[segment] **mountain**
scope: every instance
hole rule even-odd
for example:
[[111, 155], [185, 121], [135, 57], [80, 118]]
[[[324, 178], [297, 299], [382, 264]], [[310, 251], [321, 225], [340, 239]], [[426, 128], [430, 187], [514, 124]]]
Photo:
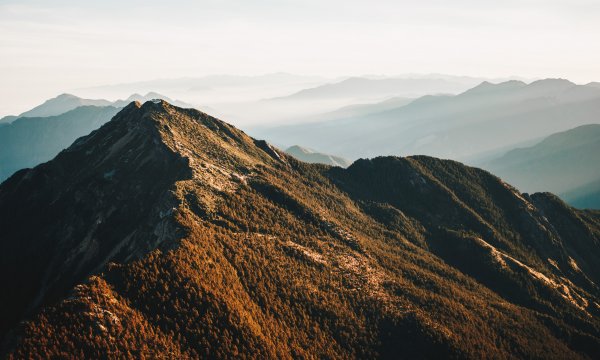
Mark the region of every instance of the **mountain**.
[[11, 122], [17, 119], [19, 117], [17, 116], [16, 116], [11, 115], [7, 116], [0, 118], [0, 125], [2, 124], [6, 124]]
[[359, 104], [355, 104], [342, 107], [333, 111], [320, 114], [310, 117], [307, 121], [313, 122], [339, 119], [352, 117], [365, 116], [371, 114], [377, 113], [396, 108], [409, 104], [409, 103], [415, 99], [399, 97], [394, 97], [383, 101], [374, 103]]
[[176, 106], [184, 108], [194, 108], [194, 106], [190, 104], [180, 101], [171, 99], [161, 94], [154, 92], [149, 92], [145, 95], [141, 95], [136, 93], [130, 96], [124, 100], [118, 100], [112, 103], [112, 107], [113, 106], [121, 108], [124, 107], [130, 103], [135, 101], [144, 102], [153, 100], [158, 99], [166, 101]]
[[465, 90], [469, 87], [463, 83], [445, 79], [427, 78], [391, 78], [375, 79], [360, 77], [352, 77], [341, 81], [327, 84], [311, 88], [302, 90], [298, 92], [284, 97], [280, 97], [275, 100], [282, 101], [313, 100], [319, 100], [331, 98], [336, 99], [379, 99], [393, 97], [412, 97], [426, 94], [437, 93], [457, 93]]
[[313, 150], [301, 147], [302, 146], [295, 145], [285, 150], [286, 153], [302, 161], [310, 163], [316, 163], [334, 166], [344, 167], [348, 167], [351, 163], [349, 161], [343, 158], [331, 155], [320, 153]]
[[[414, 76], [401, 77], [375, 77], [371, 76], [353, 77], [322, 84], [291, 93], [291, 95], [281, 96], [281, 92], [274, 97], [269, 97], [257, 102], [242, 104], [226, 104], [226, 111], [216, 104], [214, 108], [224, 110], [219, 113], [234, 119], [238, 124], [249, 124], [243, 118], [249, 119], [257, 126], [269, 126], [332, 120], [332, 116], [355, 116], [374, 111], [383, 111], [394, 107], [394, 101], [397, 106], [406, 104], [409, 100], [426, 94], [451, 93], [458, 93], [466, 90], [478, 83], [480, 79], [439, 75], [425, 76]], [[287, 146], [302, 142], [286, 143]], [[389, 104], [384, 102], [390, 100]]]
[[600, 124], [589, 124], [551, 135], [534, 146], [511, 150], [501, 157], [491, 161], [483, 167], [526, 192], [547, 191], [559, 194], [566, 193], [596, 181], [600, 180], [600, 162], [598, 158], [600, 151]]
[[20, 114], [19, 117], [45, 117], [59, 115], [81, 106], [107, 106], [111, 105], [111, 101], [103, 100], [85, 99], [69, 94], [62, 94], [46, 101], [42, 104], [32, 109]]
[[505, 149], [581, 125], [599, 122], [597, 115], [600, 111], [600, 89], [583, 85], [577, 85], [562, 79], [546, 79], [527, 84], [520, 81], [510, 81], [498, 84], [485, 82], [459, 95], [427, 96], [419, 98], [403, 106], [361, 116], [345, 117], [323, 121], [284, 126], [274, 126], [252, 129], [253, 135], [264, 138], [275, 143], [289, 145], [298, 143], [351, 159], [381, 155], [402, 155], [421, 154], [476, 163], [481, 156]]
[[100, 107], [96, 106], [82, 106], [60, 115], [44, 117], [20, 118], [10, 123], [0, 127], [0, 178], [0, 182], [5, 180], [16, 171], [25, 168], [34, 166], [51, 159], [81, 136], [89, 133], [108, 121], [120, 110], [111, 106]]
[[[89, 133], [108, 121], [122, 108], [133, 101], [143, 102], [158, 99], [172, 102], [177, 106], [189, 108], [194, 106], [178, 101], [174, 102], [167, 97], [157, 93], [151, 92], [145, 95], [133, 94], [126, 100], [118, 100], [114, 102], [109, 102], [105, 100], [95, 100], [83, 99], [70, 95], [64, 94], [52, 99], [14, 119], [10, 119], [4, 124], [10, 126], [0, 126], [0, 141], [3, 145], [0, 149], [0, 182], [3, 181], [19, 169], [35, 166], [51, 159], [68, 146], [77, 138]], [[67, 111], [53, 116], [43, 115], [31, 117], [32, 114], [47, 114], [62, 111]], [[79, 105], [81, 104], [110, 104], [108, 105]], [[73, 105], [78, 107], [70, 109]]]
[[0, 119], [0, 123], [9, 123], [19, 118], [26, 117], [42, 117], [57, 116], [82, 106], [95, 106], [100, 107], [111, 106], [121, 108], [134, 101], [138, 101], [143, 102], [155, 99], [161, 99], [185, 108], [194, 106], [180, 101], [174, 101], [163, 95], [154, 92], [150, 92], [143, 96], [135, 93], [125, 100], [118, 100], [113, 102], [102, 99], [85, 99], [69, 94], [62, 94], [54, 98], [47, 100], [42, 104], [37, 106], [32, 109], [22, 113], [18, 116], [6, 116]]
[[[307, 76], [284, 73], [274, 73], [254, 76], [226, 75], [214, 75], [198, 77], [170, 78], [128, 83], [116, 84], [80, 89], [76, 91], [91, 97], [104, 97], [113, 98], [136, 92], [142, 92], [155, 91], [186, 100], [193, 103], [202, 104], [202, 110], [215, 114], [223, 115], [240, 123], [272, 121], [280, 120], [292, 111], [277, 112], [272, 103], [267, 104], [259, 100], [296, 92], [305, 88], [319, 85], [333, 80], [316, 76]], [[150, 99], [129, 98], [128, 100], [143, 102]], [[305, 111], [310, 108], [304, 106]], [[172, 103], [168, 99], [162, 99]]]
[[130, 104], [99, 129], [82, 138], [47, 163], [18, 172], [0, 185], [0, 276], [4, 287], [0, 295], [0, 332], [7, 358], [71, 357], [88, 358], [219, 358], [242, 357], [271, 358], [594, 358], [600, 351], [600, 273], [600, 213], [574, 210], [549, 193], [524, 195], [486, 171], [431, 157], [385, 157], [357, 161], [348, 168], [303, 163], [225, 123], [193, 109], [182, 109], [160, 101]]
[[586, 85], [592, 87], [596, 88], [600, 88], [600, 82], [591, 82]]
[[573, 206], [579, 208], [596, 209], [600, 209], [600, 179], [595, 181], [578, 187], [570, 190], [561, 194], [560, 193], [560, 197]]
[[[376, 103], [394, 97], [415, 97], [431, 93], [449, 92], [458, 93], [474, 86], [483, 80], [478, 78], [445, 75], [441, 74], [419, 75], [406, 75], [389, 77], [366, 75], [353, 79], [362, 79], [369, 84], [387, 84], [387, 88], [381, 85], [374, 85], [374, 90], [370, 92], [359, 82], [354, 83], [346, 77], [329, 78], [281, 73], [275, 73], [255, 76], [220, 75], [198, 77], [171, 78], [78, 89], [78, 93], [83, 94], [88, 97], [113, 98], [135, 92], [155, 91], [186, 100], [193, 103], [202, 104], [202, 110], [225, 118], [239, 126], [274, 124], [289, 124], [309, 119], [324, 120], [318, 116], [346, 106]], [[351, 87], [356, 87], [352, 91], [359, 95], [349, 97], [336, 95], [305, 99], [292, 98], [285, 100], [278, 99], [308, 89], [315, 88], [328, 84], [336, 84], [342, 82]], [[144, 100], [130, 98], [131, 102], [137, 100], [143, 102]], [[391, 88], [392, 82], [399, 86]]]

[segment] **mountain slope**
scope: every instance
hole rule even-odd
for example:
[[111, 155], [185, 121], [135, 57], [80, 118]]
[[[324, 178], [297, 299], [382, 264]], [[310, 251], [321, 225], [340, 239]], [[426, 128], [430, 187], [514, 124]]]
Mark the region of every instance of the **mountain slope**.
[[485, 168], [526, 192], [545, 191], [561, 194], [586, 185], [600, 179], [600, 163], [597, 158], [600, 151], [600, 124], [590, 124], [577, 127], [564, 132], [553, 134], [537, 144], [530, 147], [511, 150], [501, 157], [490, 162], [484, 166]]
[[346, 167], [350, 165], [349, 161], [340, 157], [335, 156], [321, 153], [296, 145], [285, 150], [286, 153], [304, 162], [322, 164], [334, 166]]
[[257, 129], [254, 134], [278, 144], [292, 145], [298, 143], [351, 159], [381, 155], [405, 155], [420, 154], [471, 162], [485, 154], [540, 138], [584, 124], [597, 123], [600, 110], [600, 89], [589, 86], [576, 85], [566, 80], [556, 79], [545, 79], [528, 84], [518, 81], [513, 81], [497, 84], [484, 83], [457, 96], [427, 96], [417, 99], [406, 105], [376, 113], [294, 125]]
[[62, 150], [69, 146], [75, 139], [92, 131], [108, 121], [120, 110], [111, 106], [102, 107], [92, 106], [83, 106], [57, 116], [26, 118], [20, 118], [7, 125], [0, 127], [0, 174], [0, 182], [5, 180], [16, 171], [23, 168], [32, 167], [51, 159]]
[[221, 121], [194, 110], [176, 108], [162, 101], [130, 104], [100, 129], [81, 139], [50, 162], [18, 172], [0, 186], [0, 272], [7, 291], [0, 293], [0, 315], [6, 355], [15, 358], [66, 356], [102, 358], [119, 357], [219, 358], [228, 357], [279, 358], [373, 358], [594, 357], [600, 350], [599, 294], [600, 218], [597, 213], [572, 210], [551, 194], [523, 195], [485, 171], [427, 157], [397, 158], [391, 157], [357, 161], [347, 169], [303, 163]]

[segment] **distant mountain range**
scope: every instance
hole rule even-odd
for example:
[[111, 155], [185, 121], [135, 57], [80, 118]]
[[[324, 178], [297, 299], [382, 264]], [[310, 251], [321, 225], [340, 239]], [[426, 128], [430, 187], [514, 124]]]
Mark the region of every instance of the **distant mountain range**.
[[81, 106], [99, 106], [97, 107], [111, 106], [121, 108], [133, 101], [148, 101], [154, 99], [160, 99], [171, 102], [185, 108], [193, 107], [192, 105], [179, 101], [172, 100], [165, 96], [154, 92], [150, 92], [144, 96], [138, 94], [134, 94], [124, 100], [110, 101], [102, 99], [85, 99], [69, 94], [62, 94], [54, 98], [50, 99], [28, 111], [24, 112], [17, 116], [7, 116], [0, 119], [0, 123], [11, 122], [18, 118], [27, 117], [44, 117], [60, 115]]
[[[528, 192], [550, 191], [559, 195], [575, 206], [600, 207], [594, 199], [598, 175], [598, 162], [594, 155], [597, 149], [581, 142], [596, 134], [594, 125], [563, 134], [569, 139], [538, 144], [550, 129], [566, 130], [585, 122], [599, 122], [596, 111], [600, 109], [600, 88], [595, 88], [593, 83], [583, 86], [576, 85], [564, 80], [548, 79], [529, 84], [519, 81], [509, 81], [497, 84], [485, 82], [457, 96], [443, 95], [422, 97], [415, 100], [395, 97], [378, 103], [352, 105], [319, 115], [305, 118], [306, 123], [288, 127], [251, 129], [251, 133], [258, 136], [266, 135], [274, 143], [284, 145], [295, 140], [310, 147], [291, 146], [286, 151], [303, 161], [346, 167], [351, 163], [342, 155], [369, 156], [378, 149], [384, 149], [389, 154], [402, 154], [423, 153], [464, 160], [487, 169]], [[13, 124], [0, 122], [0, 137], [5, 145], [0, 148], [0, 182], [21, 168], [34, 166], [50, 159], [77, 138], [88, 133], [110, 119], [116, 111], [130, 100], [142, 101], [155, 98], [169, 99], [155, 92], [143, 96], [135, 94], [126, 99], [113, 102], [81, 98], [71, 95], [63, 94], [27, 111], [22, 115], [51, 114], [85, 104], [93, 104], [110, 107], [103, 110], [90, 106], [79, 107], [77, 112], [21, 120]], [[515, 147], [525, 148], [533, 146], [537, 147], [512, 151]], [[176, 102], [178, 106], [187, 107], [192, 105]], [[572, 169], [566, 174], [557, 169]]]
[[582, 209], [600, 209], [600, 179], [595, 181], [570, 190], [561, 194], [560, 193], [560, 197], [573, 206]]
[[290, 155], [291, 155], [300, 160], [309, 163], [317, 163], [329, 165], [334, 166], [347, 167], [352, 163], [347, 160], [343, 158], [336, 156], [322, 153], [296, 145], [286, 149], [285, 152]]
[[587, 86], [596, 87], [596, 88], [600, 88], [600, 82], [591, 82], [587, 84]]
[[79, 107], [59, 115], [44, 117], [27, 117], [19, 118], [11, 123], [0, 127], [0, 176], [0, 183], [18, 170], [35, 166], [51, 159], [81, 136], [88, 134], [108, 121], [118, 112], [119, 108], [111, 106], [95, 106], [88, 105]]
[[85, 99], [69, 94], [62, 94], [54, 98], [47, 100], [43, 103], [29, 110], [24, 112], [17, 116], [10, 116], [0, 119], [0, 122], [10, 122], [22, 117], [46, 117], [59, 115], [81, 106], [95, 106], [100, 107], [113, 105], [113, 103], [107, 100], [97, 99]]
[[[482, 165], [485, 168], [526, 192], [548, 191], [558, 194], [565, 194], [564, 199], [577, 206], [582, 206], [582, 201], [587, 200], [587, 207], [600, 208], [600, 202], [598, 202], [598, 182], [600, 182], [600, 124], [591, 124], [577, 127], [567, 131], [551, 135], [534, 146], [516, 149], [508, 152], [503, 156]], [[592, 196], [595, 191], [596, 195]]]
[[345, 168], [304, 163], [230, 125], [194, 109], [181, 109], [163, 101], [133, 102], [97, 130], [78, 140], [51, 160], [32, 169], [21, 170], [0, 185], [0, 355], [9, 358], [166, 358], [170, 359], [229, 358], [292, 359], [409, 358], [430, 359], [537, 358], [596, 359], [600, 349], [600, 212], [575, 210], [550, 193], [523, 194], [490, 173], [455, 162], [423, 156], [362, 159]]
[[[232, 75], [225, 74], [221, 75], [213, 75], [197, 77], [169, 78], [99, 86], [90, 87], [79, 89], [85, 93], [128, 93], [154, 90], [159, 92], [178, 93], [201, 93], [214, 92], [218, 93], [222, 90], [227, 89], [238, 89], [277, 88], [286, 89], [288, 85], [305, 86], [324, 82], [330, 80], [319, 76], [305, 76], [280, 72], [254, 76]], [[243, 101], [251, 100], [253, 98], [247, 98]], [[234, 101], [231, 98], [227, 101]]]
[[372, 103], [362, 103], [344, 106], [333, 111], [315, 115], [311, 117], [307, 117], [303, 119], [303, 122], [315, 122], [340, 119], [341, 118], [349, 118], [362, 116], [385, 111], [400, 107], [408, 104], [414, 100], [413, 98], [393, 97], [383, 101]]
[[[282, 73], [274, 73], [256, 76], [218, 75], [154, 80], [94, 87], [79, 90], [88, 96], [95, 97], [114, 97], [119, 94], [151, 90], [169, 94], [203, 106], [203, 110], [226, 117], [240, 125], [250, 124], [287, 123], [295, 121], [306, 121], [308, 117], [349, 105], [364, 104], [378, 102], [394, 97], [408, 97], [412, 98], [432, 93], [458, 93], [466, 90], [481, 82], [482, 78], [454, 76], [439, 74], [422, 75], [378, 76], [367, 75], [356, 77], [327, 78], [316, 76], [307, 76]], [[316, 92], [323, 94], [315, 96], [288, 96], [295, 93], [303, 94]]]
[[482, 80], [476, 79], [470, 79], [470, 81], [454, 81], [450, 79], [428, 78], [391, 78], [375, 79], [360, 77], [352, 77], [339, 82], [331, 83], [308, 89], [305, 89], [291, 95], [277, 98], [276, 100], [283, 101], [311, 100], [338, 99], [353, 99], [357, 100], [378, 99], [393, 97], [414, 97], [429, 94], [448, 93], [452, 94], [460, 92], [479, 83]]
[[279, 127], [275, 126], [250, 129], [252, 134], [279, 144], [290, 145], [298, 143], [351, 159], [375, 156], [379, 154], [392, 155], [422, 154], [471, 162], [475, 162], [485, 156], [498, 155], [515, 146], [584, 124], [600, 122], [598, 115], [600, 111], [600, 89], [589, 85], [576, 85], [566, 80], [556, 79], [546, 79], [527, 84], [520, 81], [509, 81], [497, 84], [485, 82], [459, 95], [424, 96], [404, 105], [380, 111], [375, 107], [375, 112], [314, 122]]

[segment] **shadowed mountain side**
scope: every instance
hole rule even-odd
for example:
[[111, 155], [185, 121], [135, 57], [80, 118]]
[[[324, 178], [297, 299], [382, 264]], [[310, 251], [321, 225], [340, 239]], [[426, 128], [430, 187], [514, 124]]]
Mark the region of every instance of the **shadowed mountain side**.
[[300, 162], [262, 141], [255, 140], [233, 127], [196, 110], [176, 108], [163, 101], [129, 105], [104, 126], [78, 141], [51, 161], [33, 169], [19, 171], [0, 186], [0, 272], [6, 292], [0, 293], [3, 346], [9, 358], [67, 356], [100, 358], [117, 357], [223, 358], [244, 356], [260, 358], [438, 358], [531, 357], [593, 358], [600, 350], [599, 294], [598, 283], [600, 220], [597, 213], [573, 210], [551, 194], [524, 195], [485, 171], [427, 157], [391, 157], [357, 161], [347, 169]]

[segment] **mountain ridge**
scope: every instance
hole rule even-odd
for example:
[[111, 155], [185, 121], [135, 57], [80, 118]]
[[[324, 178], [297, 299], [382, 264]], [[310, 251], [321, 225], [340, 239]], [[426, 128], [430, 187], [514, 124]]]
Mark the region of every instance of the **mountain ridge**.
[[596, 213], [573, 210], [548, 193], [525, 196], [489, 173], [454, 162], [425, 157], [385, 157], [357, 161], [347, 169], [304, 163], [228, 124], [194, 109], [180, 109], [163, 101], [130, 104], [105, 125], [77, 141], [50, 162], [17, 173], [0, 185], [0, 224], [5, 236], [0, 242], [0, 269], [12, 297], [3, 292], [0, 312], [8, 357], [64, 356], [99, 357], [124, 356], [165, 356], [183, 358], [243, 356], [282, 358], [324, 356], [329, 358], [416, 356], [424, 357], [549, 356], [590, 358], [600, 349], [599, 298], [598, 280], [600, 219]]

